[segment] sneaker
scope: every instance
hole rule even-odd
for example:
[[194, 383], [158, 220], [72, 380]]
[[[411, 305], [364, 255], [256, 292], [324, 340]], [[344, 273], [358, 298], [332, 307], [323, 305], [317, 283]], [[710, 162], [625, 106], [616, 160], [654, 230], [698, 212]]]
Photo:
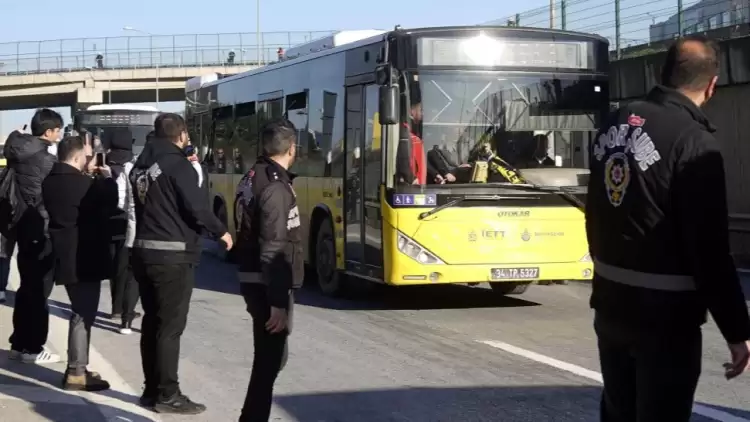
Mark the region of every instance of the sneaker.
[[110, 388], [110, 384], [106, 381], [102, 379], [98, 373], [86, 371], [84, 375], [78, 375], [66, 374], [63, 381], [63, 389], [69, 391], [80, 391], [95, 392], [107, 390]]
[[7, 299], [6, 298], [6, 292], [4, 291], [0, 291], [0, 303], [5, 303]]
[[158, 413], [177, 414], [196, 415], [202, 413], [206, 410], [206, 406], [192, 401], [186, 396], [180, 393], [177, 393], [170, 399], [166, 401], [157, 401], [154, 407], [154, 411]]
[[128, 335], [132, 334], [132, 322], [127, 321], [123, 321], [119, 329], [119, 333], [124, 335]]
[[157, 398], [151, 395], [147, 395], [145, 392], [140, 398], [139, 401], [139, 405], [147, 409], [153, 410], [157, 402]]
[[60, 362], [61, 360], [60, 356], [56, 354], [49, 352], [45, 347], [41, 352], [36, 354], [23, 352], [21, 360], [25, 363], [32, 363], [41, 365], [48, 364], [52, 364]]
[[23, 352], [11, 349], [9, 352], [8, 357], [10, 360], [14, 360], [21, 361], [23, 357]]

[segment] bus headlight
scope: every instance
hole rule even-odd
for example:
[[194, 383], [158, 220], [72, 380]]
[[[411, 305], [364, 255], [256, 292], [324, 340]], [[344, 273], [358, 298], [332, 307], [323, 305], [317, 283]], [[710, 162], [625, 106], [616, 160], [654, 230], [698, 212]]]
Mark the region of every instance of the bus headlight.
[[401, 233], [397, 231], [397, 244], [398, 250], [421, 264], [444, 264], [441, 260], [413, 240]]
[[580, 262], [592, 262], [592, 260], [590, 254], [591, 253], [586, 253], [580, 260]]

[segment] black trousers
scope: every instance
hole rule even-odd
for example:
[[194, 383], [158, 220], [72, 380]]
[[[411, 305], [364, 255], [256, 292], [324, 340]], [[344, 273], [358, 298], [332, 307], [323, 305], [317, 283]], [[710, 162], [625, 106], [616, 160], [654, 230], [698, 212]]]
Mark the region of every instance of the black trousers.
[[135, 316], [135, 309], [138, 301], [139, 293], [138, 285], [134, 279], [130, 264], [130, 248], [125, 246], [125, 239], [113, 241], [110, 245], [110, 254], [113, 258], [112, 269], [111, 289], [112, 303], [112, 314], [121, 314], [124, 320], [131, 321]]
[[180, 339], [186, 327], [190, 300], [194, 284], [194, 264], [161, 265], [145, 264], [136, 259], [133, 263], [134, 274], [139, 286], [144, 314], [141, 327], [141, 340], [140, 344], [145, 386], [144, 396], [166, 401], [179, 392], [178, 369], [180, 350]]
[[94, 323], [98, 309], [101, 290], [101, 281], [83, 282], [65, 286], [71, 305], [72, 312], [69, 322], [68, 345], [68, 372], [73, 375], [84, 375], [89, 362], [89, 351], [91, 339], [91, 330]]
[[13, 332], [9, 340], [12, 350], [37, 354], [41, 352], [47, 340], [49, 325], [49, 310], [47, 302], [54, 286], [54, 260], [51, 241], [43, 235], [39, 236], [33, 236], [28, 233], [21, 233], [26, 228], [19, 225], [17, 264], [20, 277], [20, 285], [15, 297], [15, 302], [13, 314]]
[[253, 320], [254, 359], [248, 389], [239, 422], [267, 422], [270, 416], [274, 383], [279, 373], [284, 366], [288, 357], [287, 339], [290, 332], [293, 313], [293, 296], [290, 296], [287, 330], [280, 333], [272, 334], [266, 330], [265, 325], [270, 316], [270, 306], [267, 296], [267, 288], [264, 284], [242, 283], [240, 287], [249, 312]]
[[604, 385], [601, 403], [601, 422], [688, 422], [691, 418], [694, 395], [701, 370], [702, 346], [702, 334], [699, 326], [677, 330], [656, 329], [645, 330], [609, 320], [597, 314], [594, 325], [597, 334]]

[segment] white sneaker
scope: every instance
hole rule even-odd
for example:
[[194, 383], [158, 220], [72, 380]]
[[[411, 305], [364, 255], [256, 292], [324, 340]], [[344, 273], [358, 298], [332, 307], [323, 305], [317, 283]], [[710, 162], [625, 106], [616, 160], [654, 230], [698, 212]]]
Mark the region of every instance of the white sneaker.
[[123, 335], [128, 335], [132, 334], [132, 330], [131, 328], [123, 327], [119, 329], [119, 333]]
[[5, 303], [6, 301], [6, 292], [4, 291], [0, 291], [0, 303]]
[[25, 363], [32, 363], [40, 365], [57, 363], [61, 361], [61, 359], [59, 355], [50, 352], [45, 348], [41, 352], [37, 354], [25, 353], [22, 354], [22, 361]]

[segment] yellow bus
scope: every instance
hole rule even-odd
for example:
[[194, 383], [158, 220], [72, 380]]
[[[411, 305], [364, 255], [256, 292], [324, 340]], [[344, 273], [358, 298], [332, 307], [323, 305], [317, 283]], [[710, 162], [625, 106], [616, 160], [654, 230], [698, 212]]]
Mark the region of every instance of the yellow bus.
[[188, 81], [186, 88], [186, 116], [194, 144], [199, 145], [209, 172], [213, 210], [232, 228], [236, 226], [237, 184], [259, 155], [258, 131], [267, 120], [286, 116], [298, 129], [298, 155], [292, 170], [300, 176], [294, 180], [305, 237], [307, 263], [315, 269], [320, 287], [328, 295], [344, 291], [348, 276], [393, 285], [488, 282], [499, 294], [521, 294], [533, 282], [591, 279], [592, 273], [582, 211], [588, 175], [589, 146], [608, 108], [608, 43], [601, 37], [578, 33], [538, 29], [473, 26], [381, 31], [344, 31], [288, 50], [280, 62], [233, 76], [208, 75]]

